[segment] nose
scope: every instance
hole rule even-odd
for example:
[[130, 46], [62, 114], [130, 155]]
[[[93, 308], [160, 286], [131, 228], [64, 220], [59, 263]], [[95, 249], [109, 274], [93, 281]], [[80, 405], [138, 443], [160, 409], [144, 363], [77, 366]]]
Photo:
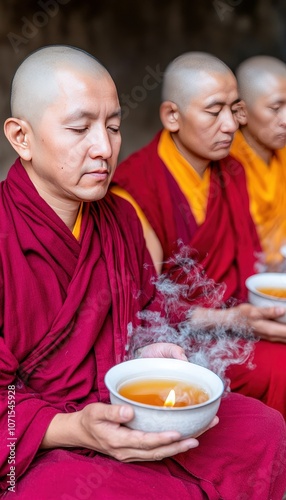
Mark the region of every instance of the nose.
[[280, 125], [284, 127], [286, 127], [286, 104], [284, 104], [280, 112]]
[[91, 158], [95, 158], [99, 157], [103, 159], [109, 159], [112, 155], [112, 147], [111, 143], [110, 138], [106, 129], [102, 128], [103, 129], [98, 129], [94, 131], [90, 139], [89, 154]]
[[233, 134], [238, 128], [238, 121], [235, 114], [234, 115], [230, 108], [226, 107], [221, 114], [221, 130], [226, 133], [231, 133]]

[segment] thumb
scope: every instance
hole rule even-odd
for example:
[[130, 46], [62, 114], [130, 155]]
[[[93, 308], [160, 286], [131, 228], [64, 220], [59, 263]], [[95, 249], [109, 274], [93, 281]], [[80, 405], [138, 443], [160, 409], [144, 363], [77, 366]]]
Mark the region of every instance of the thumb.
[[279, 317], [286, 313], [286, 309], [282, 307], [271, 307], [267, 308], [264, 308], [264, 314], [263, 315], [269, 319], [274, 319]]
[[124, 423], [130, 421], [134, 416], [134, 411], [131, 406], [126, 405], [122, 405], [112, 404], [111, 405], [107, 405], [105, 418], [110, 421], [120, 423]]

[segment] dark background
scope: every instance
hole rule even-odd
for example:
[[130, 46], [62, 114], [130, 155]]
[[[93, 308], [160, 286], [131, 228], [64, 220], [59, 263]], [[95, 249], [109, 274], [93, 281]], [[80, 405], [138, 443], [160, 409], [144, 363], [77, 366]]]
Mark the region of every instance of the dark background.
[[116, 82], [123, 109], [122, 133], [123, 141], [120, 158], [124, 157], [149, 141], [160, 126], [158, 115], [162, 72], [172, 59], [183, 52], [194, 50], [210, 52], [222, 59], [234, 70], [237, 64], [249, 56], [261, 54], [272, 55], [286, 61], [286, 0], [146, 0], [139, 2], [132, 0], [37, 0], [0, 0], [0, 87], [0, 114], [1, 120], [0, 143], [0, 178], [4, 177], [15, 156], [2, 131], [2, 124], [9, 115], [9, 93], [11, 79], [18, 65], [28, 53], [44, 45], [63, 43], [77, 46], [92, 53], [107, 67]]

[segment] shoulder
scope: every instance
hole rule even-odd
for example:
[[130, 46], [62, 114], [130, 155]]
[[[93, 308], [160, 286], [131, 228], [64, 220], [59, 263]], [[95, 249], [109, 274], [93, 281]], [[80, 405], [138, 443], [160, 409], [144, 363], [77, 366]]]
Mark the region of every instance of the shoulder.
[[108, 207], [114, 218], [119, 226], [123, 227], [125, 230], [129, 229], [132, 233], [137, 232], [142, 232], [142, 225], [132, 204], [128, 201], [109, 190], [104, 199], [100, 203]]
[[132, 204], [128, 201], [110, 191], [109, 190], [105, 197], [97, 203], [101, 208], [104, 213], [104, 217], [107, 221], [115, 235], [120, 235], [120, 239], [130, 254], [137, 263], [136, 265], [142, 266], [145, 263], [151, 264], [151, 259], [149, 254], [148, 254], [143, 232], [142, 225]]
[[242, 203], [245, 207], [249, 207], [249, 196], [247, 186], [245, 170], [240, 162], [230, 155], [227, 156], [227, 157], [219, 162], [223, 176], [224, 187], [229, 196], [234, 197], [238, 202]]
[[161, 136], [161, 130], [149, 143], [140, 149], [136, 151], [120, 162], [118, 165], [112, 183], [117, 184], [115, 183], [121, 184], [128, 181], [128, 176], [135, 177], [148, 177], [149, 167], [151, 168], [155, 160], [158, 156], [157, 150], [160, 134]]

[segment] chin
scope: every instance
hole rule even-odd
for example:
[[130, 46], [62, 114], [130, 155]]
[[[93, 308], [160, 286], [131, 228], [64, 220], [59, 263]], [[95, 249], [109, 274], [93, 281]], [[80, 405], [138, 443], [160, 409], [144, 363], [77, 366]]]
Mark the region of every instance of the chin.
[[86, 202], [95, 202], [100, 200], [105, 197], [106, 194], [108, 189], [108, 186], [103, 188], [104, 187], [94, 189], [90, 189], [82, 190], [78, 197], [81, 201]]
[[93, 197], [92, 198], [90, 201], [93, 202], [99, 201], [105, 197], [106, 196], [107, 190], [104, 190], [104, 193], [103, 191], [99, 193], [98, 193]]
[[284, 139], [282, 140], [276, 141], [272, 146], [272, 150], [276, 150], [284, 148], [286, 144], [286, 140]]
[[210, 161], [217, 161], [223, 159], [228, 156], [230, 149], [231, 148], [222, 148], [212, 155], [212, 159], [211, 157]]

